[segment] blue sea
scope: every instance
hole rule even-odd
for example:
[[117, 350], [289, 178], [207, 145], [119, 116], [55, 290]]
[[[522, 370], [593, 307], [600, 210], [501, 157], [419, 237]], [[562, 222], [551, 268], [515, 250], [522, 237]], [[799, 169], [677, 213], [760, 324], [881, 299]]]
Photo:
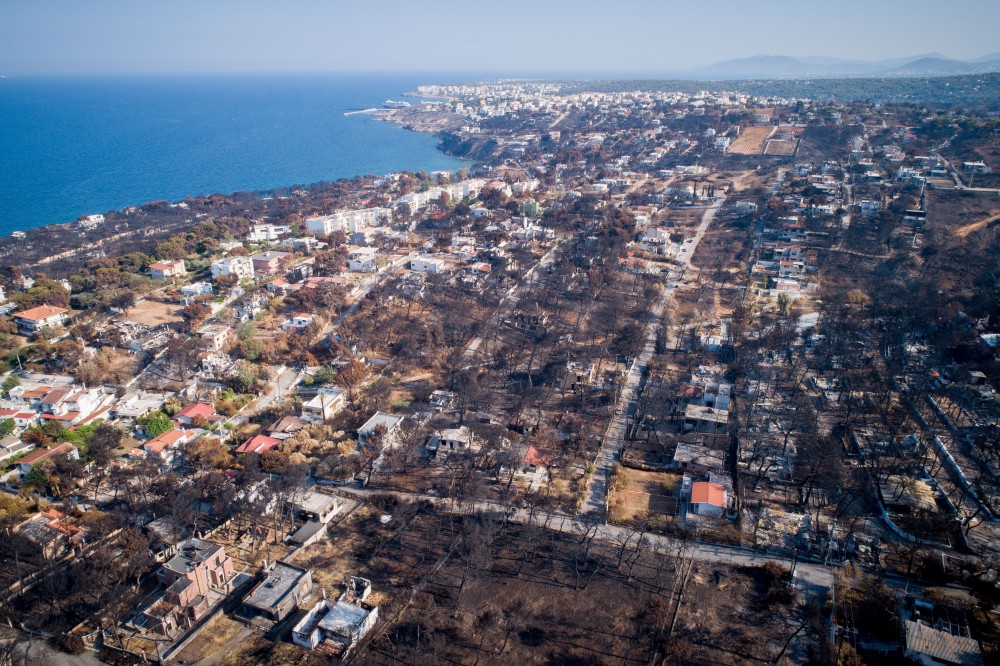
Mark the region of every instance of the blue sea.
[[155, 200], [178, 200], [186, 196], [258, 190], [400, 170], [453, 170], [467, 164], [437, 151], [435, 136], [411, 132], [364, 115], [345, 117], [345, 111], [375, 107], [423, 84], [443, 82], [431, 75], [247, 75], [168, 77], [0, 78], [0, 235], [41, 225], [71, 221], [83, 214], [101, 213]]

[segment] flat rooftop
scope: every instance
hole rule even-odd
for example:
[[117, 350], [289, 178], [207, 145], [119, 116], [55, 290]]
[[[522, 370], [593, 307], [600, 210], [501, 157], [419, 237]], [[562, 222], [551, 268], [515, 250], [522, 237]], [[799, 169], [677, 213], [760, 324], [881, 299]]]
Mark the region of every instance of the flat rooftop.
[[266, 578], [256, 585], [244, 599], [244, 603], [252, 607], [269, 610], [275, 606], [298, 585], [308, 572], [304, 569], [280, 561], [275, 564], [273, 569], [267, 573]]
[[302, 498], [294, 503], [298, 509], [309, 513], [322, 514], [333, 504], [337, 503], [337, 497], [314, 491], [305, 492]]
[[318, 626], [326, 632], [339, 636], [350, 637], [354, 632], [367, 618], [369, 611], [359, 606], [352, 605], [341, 601], [333, 603], [328, 603], [327, 610], [319, 621]]
[[178, 553], [163, 565], [167, 569], [184, 574], [190, 571], [222, 549], [220, 545], [198, 539], [192, 538], [178, 545]]

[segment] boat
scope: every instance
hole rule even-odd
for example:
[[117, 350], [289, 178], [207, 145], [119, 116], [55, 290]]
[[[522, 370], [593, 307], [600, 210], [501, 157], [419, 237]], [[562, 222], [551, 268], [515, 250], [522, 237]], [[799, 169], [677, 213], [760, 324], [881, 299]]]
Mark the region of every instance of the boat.
[[388, 99], [383, 104], [384, 108], [391, 109], [396, 109], [407, 108], [411, 106], [410, 102], [402, 101], [397, 101]]

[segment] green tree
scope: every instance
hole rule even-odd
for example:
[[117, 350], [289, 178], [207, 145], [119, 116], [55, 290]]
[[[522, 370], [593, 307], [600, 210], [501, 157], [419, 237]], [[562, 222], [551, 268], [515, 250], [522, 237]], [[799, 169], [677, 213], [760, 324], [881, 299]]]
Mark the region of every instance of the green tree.
[[5, 419], [0, 422], [0, 437], [4, 437], [11, 434], [15, 428], [15, 424], [13, 419]]
[[137, 421], [147, 435], [154, 438], [173, 429], [175, 425], [166, 414], [160, 411], [156, 411], [144, 417], [140, 417]]
[[240, 351], [243, 357], [244, 358], [249, 361], [257, 361], [266, 350], [266, 346], [264, 342], [259, 339], [253, 338], [243, 339], [240, 345]]
[[255, 392], [260, 378], [260, 368], [253, 363], [243, 360], [238, 362], [235, 374], [230, 378], [228, 382], [231, 388], [238, 393], [243, 394], [247, 394]]
[[51, 461], [45, 460], [32, 466], [25, 478], [25, 484], [40, 489], [46, 488], [50, 485], [51, 477], [52, 465]]
[[18, 376], [12, 373], [3, 381], [4, 382], [0, 386], [0, 391], [3, 397], [8, 398], [10, 390], [21, 384]]

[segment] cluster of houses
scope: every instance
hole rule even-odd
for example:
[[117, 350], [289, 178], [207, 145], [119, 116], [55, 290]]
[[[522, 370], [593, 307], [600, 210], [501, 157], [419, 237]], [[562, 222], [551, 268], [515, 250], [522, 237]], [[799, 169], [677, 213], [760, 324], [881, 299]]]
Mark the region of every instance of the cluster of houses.
[[342, 593], [335, 599], [328, 598], [326, 591], [315, 588], [312, 571], [282, 560], [269, 563], [265, 560], [262, 570], [256, 575], [237, 570], [233, 559], [223, 546], [206, 539], [195, 538], [177, 539], [176, 532], [168, 530], [166, 540], [173, 543], [167, 548], [167, 558], [156, 573], [157, 589], [144, 599], [128, 623], [128, 627], [144, 634], [171, 640], [184, 639], [199, 629], [199, 622], [220, 609], [231, 599], [239, 599], [235, 612], [240, 619], [265, 630], [277, 626], [298, 611], [301, 616], [292, 629], [291, 640], [296, 644], [327, 657], [344, 658], [370, 631], [378, 620], [378, 607], [367, 602], [371, 589], [371, 581], [353, 576], [344, 583]]
[[816, 270], [815, 257], [801, 247], [810, 233], [798, 218], [784, 218], [781, 222], [781, 227], [765, 228], [760, 242], [761, 258], [754, 263], [753, 270], [756, 279], [761, 286], [757, 294], [775, 297], [782, 295], [792, 298], [797, 298], [807, 293], [816, 291], [819, 285], [810, 277]]

